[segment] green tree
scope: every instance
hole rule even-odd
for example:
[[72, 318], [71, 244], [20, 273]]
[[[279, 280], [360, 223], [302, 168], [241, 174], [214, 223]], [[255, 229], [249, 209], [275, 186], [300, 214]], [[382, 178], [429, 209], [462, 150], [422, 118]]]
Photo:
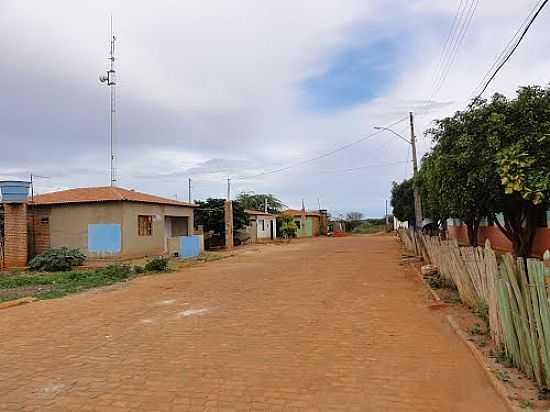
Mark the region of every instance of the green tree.
[[287, 213], [284, 213], [279, 216], [278, 221], [278, 227], [280, 235], [285, 239], [291, 240], [289, 239], [296, 237], [297, 231], [298, 231], [298, 227], [295, 222], [293, 216]]
[[391, 194], [391, 205], [393, 209], [393, 215], [399, 220], [404, 222], [408, 221], [410, 225], [415, 226], [414, 193], [413, 195], [414, 187], [413, 178], [402, 181], [401, 183], [393, 182]]
[[[514, 255], [526, 257], [531, 253], [538, 220], [550, 203], [550, 89], [536, 86], [520, 88], [515, 99], [510, 100], [496, 93], [490, 101], [476, 100], [464, 111], [436, 122], [436, 126], [427, 132], [435, 142], [431, 153], [425, 157], [420, 174], [420, 181], [429, 205], [441, 215], [460, 218], [467, 224], [470, 240], [473, 245], [477, 244], [477, 232], [481, 218], [490, 217], [512, 243]], [[496, 213], [503, 213], [503, 222], [495, 218]]]
[[[208, 198], [206, 201], [198, 201], [196, 202], [198, 206], [195, 210], [194, 215], [195, 225], [202, 225], [205, 232], [212, 231], [216, 237], [221, 237], [225, 235], [224, 209], [225, 199]], [[236, 232], [244, 227], [248, 222], [242, 206], [238, 201], [233, 201], [233, 225], [234, 237]]]
[[504, 217], [503, 223], [496, 219], [496, 223], [511, 242], [516, 256], [528, 257], [531, 253], [538, 221], [550, 204], [550, 89], [537, 86], [520, 88], [515, 99], [508, 101], [502, 98], [499, 113], [501, 119], [500, 130], [502, 137], [502, 145], [496, 156], [497, 171], [504, 193], [501, 199], [500, 208]]
[[466, 224], [470, 245], [478, 246], [478, 232], [481, 221], [494, 213], [501, 190], [494, 161], [498, 140], [493, 139], [492, 135], [500, 120], [494, 117], [484, 101], [475, 101], [464, 111], [456, 112], [453, 116], [437, 121], [434, 128], [430, 129], [427, 133], [435, 144], [431, 152], [424, 157], [419, 175], [423, 194], [423, 199], [426, 210], [436, 218], [450, 217], [459, 218]]
[[242, 205], [244, 209], [248, 209], [264, 211], [265, 206], [266, 201], [267, 203], [267, 211], [270, 213], [276, 214], [280, 213], [285, 206], [278, 198], [271, 194], [257, 194], [253, 192], [241, 192], [237, 197], [237, 201]]

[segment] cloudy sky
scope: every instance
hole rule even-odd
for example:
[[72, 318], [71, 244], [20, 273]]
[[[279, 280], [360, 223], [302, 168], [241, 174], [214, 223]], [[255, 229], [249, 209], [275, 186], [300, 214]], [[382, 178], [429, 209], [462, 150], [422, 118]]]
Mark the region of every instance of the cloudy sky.
[[[226, 192], [226, 178], [231, 177], [233, 191], [272, 192], [290, 206], [316, 208], [318, 204], [336, 214], [356, 209], [370, 216], [382, 216], [392, 182], [412, 175], [409, 146], [388, 132], [371, 136], [375, 127], [401, 121], [392, 127], [399, 133], [408, 134], [407, 112], [415, 111], [420, 156], [431, 144], [422, 136], [431, 121], [463, 108], [495, 58], [507, 44], [537, 0], [481, 0], [441, 88], [435, 86], [442, 49], [459, 5], [474, 0], [266, 0], [212, 1], [206, 0], [150, 1], [0, 0], [0, 178], [28, 178], [30, 173], [48, 178], [36, 178], [36, 188], [41, 193], [62, 188], [109, 185], [109, 91], [97, 78], [107, 67], [110, 13], [113, 17], [117, 41], [118, 92], [116, 147], [118, 185], [170, 197], [187, 198], [187, 178], [193, 179], [193, 198], [222, 197]], [[550, 79], [550, 8], [542, 12], [523, 44], [486, 92], [512, 94], [519, 85], [548, 83]]]

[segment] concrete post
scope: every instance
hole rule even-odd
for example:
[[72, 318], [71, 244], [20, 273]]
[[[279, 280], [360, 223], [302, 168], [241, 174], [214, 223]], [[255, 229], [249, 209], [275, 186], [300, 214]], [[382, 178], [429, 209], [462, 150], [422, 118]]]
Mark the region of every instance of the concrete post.
[[233, 238], [233, 218], [232, 201], [227, 200], [224, 205], [224, 210], [225, 232], [225, 249], [231, 249], [234, 247]]
[[21, 268], [27, 266], [28, 254], [28, 237], [27, 214], [27, 205], [24, 203], [5, 203], [4, 206], [5, 217], [4, 228], [5, 239], [4, 258], [4, 266], [7, 268]]
[[324, 209], [320, 209], [319, 211], [321, 216], [320, 217], [320, 234], [326, 236], [328, 233], [328, 211]]

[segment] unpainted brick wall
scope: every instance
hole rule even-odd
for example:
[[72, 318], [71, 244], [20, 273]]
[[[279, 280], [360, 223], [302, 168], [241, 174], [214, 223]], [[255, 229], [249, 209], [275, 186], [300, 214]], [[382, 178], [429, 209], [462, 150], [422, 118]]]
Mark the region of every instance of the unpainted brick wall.
[[43, 208], [36, 208], [30, 207], [28, 210], [28, 228], [29, 236], [28, 234], [29, 243], [28, 247], [29, 253], [29, 259], [44, 252], [50, 247], [49, 238], [49, 209]]
[[4, 203], [5, 216], [4, 231], [5, 236], [4, 265], [7, 268], [12, 268], [25, 267], [27, 263], [28, 253], [28, 238], [27, 215], [27, 204], [16, 204]]

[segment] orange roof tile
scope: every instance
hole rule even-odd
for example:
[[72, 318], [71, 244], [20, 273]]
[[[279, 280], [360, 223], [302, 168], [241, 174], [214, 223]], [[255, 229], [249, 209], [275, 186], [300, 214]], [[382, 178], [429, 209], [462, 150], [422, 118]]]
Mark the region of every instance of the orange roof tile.
[[96, 187], [80, 188], [48, 193], [41, 195], [34, 196], [34, 200], [29, 202], [30, 205], [51, 205], [58, 204], [81, 203], [103, 202], [114, 201], [125, 201], [150, 203], [179, 206], [194, 207], [198, 206], [194, 204], [160, 197], [118, 187], [104, 186], [106, 187]]

